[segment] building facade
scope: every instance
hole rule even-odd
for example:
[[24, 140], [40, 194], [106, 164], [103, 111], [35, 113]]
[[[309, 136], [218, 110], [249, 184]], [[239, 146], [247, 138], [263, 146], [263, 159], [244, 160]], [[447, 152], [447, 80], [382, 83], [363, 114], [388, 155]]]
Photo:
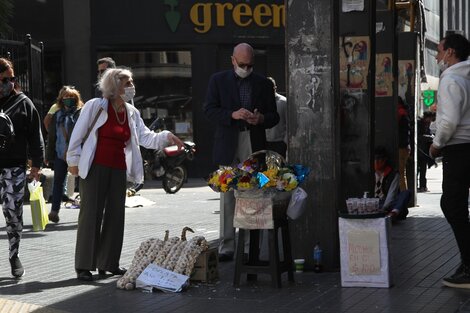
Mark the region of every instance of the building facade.
[[[190, 176], [197, 177], [206, 176], [214, 167], [211, 160], [212, 150], [212, 125], [205, 117], [202, 111], [208, 80], [214, 72], [231, 68], [231, 54], [234, 45], [241, 42], [250, 43], [256, 50], [255, 71], [276, 78], [279, 93], [285, 93], [285, 55], [284, 48], [285, 6], [283, 0], [230, 1], [214, 0], [186, 1], [145, 1], [138, 4], [133, 2], [104, 0], [98, 1], [71, 0], [67, 1], [51, 0], [32, 1], [17, 0], [11, 25], [16, 33], [31, 33], [45, 43], [46, 83], [46, 99], [52, 104], [62, 84], [74, 85], [80, 90], [85, 100], [92, 98], [96, 78], [96, 59], [106, 56], [112, 57], [119, 66], [129, 67], [133, 70], [137, 93], [134, 103], [148, 124], [157, 116], [165, 119], [165, 126], [182, 138], [194, 141], [198, 147], [198, 153], [190, 169]], [[37, 12], [32, 18], [30, 12]]]

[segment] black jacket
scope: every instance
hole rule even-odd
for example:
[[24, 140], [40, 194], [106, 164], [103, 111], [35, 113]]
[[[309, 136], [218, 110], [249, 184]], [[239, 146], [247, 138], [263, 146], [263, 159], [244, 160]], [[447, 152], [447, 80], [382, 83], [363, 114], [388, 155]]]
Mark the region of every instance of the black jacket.
[[[26, 97], [20, 103], [16, 104], [14, 109], [8, 114], [11, 119], [14, 126], [15, 135], [14, 140], [10, 145], [8, 149], [0, 154], [0, 168], [8, 168], [22, 166], [26, 165], [28, 159], [32, 159], [32, 167], [41, 167], [44, 159], [44, 143], [41, 130], [41, 123], [39, 115], [34, 105], [30, 99]], [[6, 110], [10, 108], [23, 93], [21, 92], [17, 94], [13, 93], [8, 97], [0, 98], [0, 109]]]
[[[233, 70], [227, 70], [213, 75], [210, 79], [204, 106], [204, 111], [207, 118], [211, 121], [216, 123], [216, 127], [214, 137], [214, 145], [213, 158], [216, 165], [231, 165], [235, 156], [240, 128], [240, 122], [231, 118], [232, 112], [241, 108], [239, 93], [237, 82], [237, 78]], [[274, 94], [273, 87], [270, 81], [264, 77], [253, 72], [250, 76], [252, 86], [251, 101], [252, 107], [264, 115], [264, 123], [250, 127], [250, 133], [252, 149], [253, 152], [265, 149], [266, 138], [265, 135], [265, 129], [275, 126], [279, 121]]]

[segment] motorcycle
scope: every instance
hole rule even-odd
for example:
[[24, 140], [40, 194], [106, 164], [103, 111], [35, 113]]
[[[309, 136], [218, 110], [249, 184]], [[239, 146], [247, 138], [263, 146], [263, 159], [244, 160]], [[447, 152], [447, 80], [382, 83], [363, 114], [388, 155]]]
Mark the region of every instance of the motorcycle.
[[165, 191], [170, 194], [178, 192], [187, 180], [187, 170], [185, 164], [184, 164], [186, 160], [193, 161], [196, 150], [196, 146], [193, 142], [185, 141], [184, 146], [180, 149], [176, 146], [167, 147], [162, 150], [158, 150], [153, 152], [154, 157], [149, 158], [144, 160], [144, 171], [148, 176], [149, 172], [153, 177], [162, 177], [162, 186]]
[[[187, 180], [187, 170], [185, 164], [186, 160], [193, 161], [196, 150], [195, 142], [185, 141], [182, 149], [178, 149], [177, 146], [173, 146], [167, 147], [162, 150], [151, 150], [143, 148], [141, 150], [144, 166], [144, 170], [145, 180], [154, 179], [162, 176], [162, 188], [168, 193], [172, 194], [178, 192]], [[156, 132], [159, 132], [165, 129], [165, 120], [162, 118], [157, 118], [150, 124], [149, 129]], [[143, 183], [128, 189], [128, 193], [134, 194], [143, 187]]]

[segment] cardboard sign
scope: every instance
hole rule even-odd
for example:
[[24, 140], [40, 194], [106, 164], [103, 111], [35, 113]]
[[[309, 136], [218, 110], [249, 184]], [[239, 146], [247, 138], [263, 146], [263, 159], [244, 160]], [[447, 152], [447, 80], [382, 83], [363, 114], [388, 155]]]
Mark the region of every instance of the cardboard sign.
[[376, 230], [355, 230], [348, 233], [348, 245], [349, 267], [349, 272], [353, 275], [370, 275], [379, 274], [381, 269], [380, 266], [380, 257], [379, 234]]
[[341, 283], [342, 287], [372, 287], [387, 288], [392, 285], [392, 280], [390, 264], [390, 233], [391, 223], [390, 218], [371, 218], [357, 219], [345, 218], [339, 217], [339, 228], [341, 272]]
[[169, 270], [163, 268], [151, 263], [146, 268], [139, 276], [136, 281], [136, 287], [150, 291], [154, 288], [169, 292], [180, 292], [183, 288], [188, 283], [189, 277], [184, 275], [179, 274]]

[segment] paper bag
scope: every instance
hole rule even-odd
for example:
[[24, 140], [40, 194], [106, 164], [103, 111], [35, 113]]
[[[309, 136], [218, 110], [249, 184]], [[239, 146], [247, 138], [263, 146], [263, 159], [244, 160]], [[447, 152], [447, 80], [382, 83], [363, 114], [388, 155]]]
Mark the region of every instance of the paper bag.
[[44, 230], [49, 221], [48, 216], [46, 205], [46, 202], [43, 195], [43, 189], [40, 182], [34, 180], [30, 183], [28, 183], [28, 187], [30, 194], [30, 201], [31, 211], [32, 217], [33, 231], [40, 231]]

